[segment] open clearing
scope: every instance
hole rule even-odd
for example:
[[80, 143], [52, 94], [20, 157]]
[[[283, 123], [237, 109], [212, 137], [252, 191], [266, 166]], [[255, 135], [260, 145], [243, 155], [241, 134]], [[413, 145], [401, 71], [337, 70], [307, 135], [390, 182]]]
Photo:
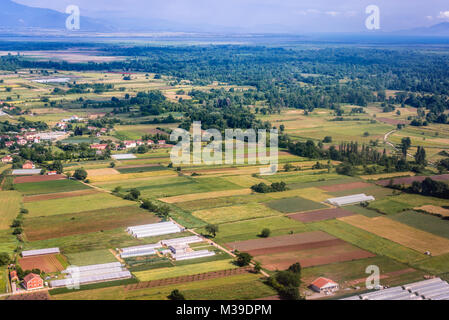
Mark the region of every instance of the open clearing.
[[84, 211], [127, 206], [131, 204], [131, 202], [122, 199], [106, 193], [97, 193], [97, 194], [60, 199], [48, 200], [30, 203], [26, 203], [25, 206], [29, 211], [29, 217], [49, 216], [61, 214], [82, 212]]
[[0, 230], [5, 230], [9, 228], [11, 223], [17, 216], [19, 214], [21, 198], [22, 198], [19, 192], [15, 191], [2, 191], [0, 194]]
[[215, 208], [210, 209], [206, 209], [193, 212], [193, 215], [198, 218], [209, 223], [221, 223], [255, 218], [260, 217], [264, 217], [268, 216], [279, 215], [279, 213], [261, 204], [255, 203], [249, 203], [249, 204]]
[[190, 194], [179, 196], [168, 197], [159, 199], [161, 201], [168, 203], [174, 203], [192, 201], [199, 200], [210, 199], [240, 195], [244, 195], [253, 193], [251, 189], [237, 189], [239, 190], [234, 190], [216, 191], [201, 193]]
[[40, 269], [42, 271], [47, 272], [45, 273], [57, 272], [61, 271], [65, 269], [63, 265], [60, 262], [55, 254], [51, 254], [49, 255], [44, 255], [32, 257], [19, 258], [19, 264], [22, 268], [24, 270]]
[[375, 234], [382, 237], [398, 243], [422, 253], [429, 251], [434, 255], [440, 255], [449, 252], [449, 239], [443, 238], [417, 229], [395, 221], [385, 217], [368, 218], [361, 215], [353, 215], [355, 216], [344, 217], [338, 219], [356, 227]]
[[130, 206], [94, 210], [77, 213], [72, 213], [32, 218], [25, 219], [24, 230], [26, 237], [30, 241], [42, 240], [92, 232], [113, 229], [120, 227], [126, 227], [131, 225], [148, 224], [157, 222], [161, 220], [149, 212], [134, 205]]
[[289, 215], [290, 218], [296, 220], [307, 223], [308, 222], [313, 222], [332, 219], [348, 216], [355, 215], [356, 213], [346, 210], [342, 208], [329, 208], [331, 209], [326, 209], [314, 211], [299, 213]]
[[15, 185], [15, 188], [20, 192], [26, 195], [31, 195], [42, 194], [63, 192], [67, 192], [81, 190], [91, 189], [90, 187], [78, 181], [66, 179], [62, 180], [58, 180], [38, 182], [22, 183]]
[[71, 265], [79, 266], [83, 266], [95, 264], [101, 264], [113, 262], [117, 262], [118, 261], [111, 252], [107, 249], [100, 249], [102, 250], [84, 251], [86, 252], [74, 253], [66, 254], [66, 256]]
[[289, 213], [307, 211], [319, 209], [328, 207], [326, 205], [313, 201], [300, 197], [295, 197], [293, 198], [288, 198], [274, 201], [267, 203], [267, 206], [283, 213]]

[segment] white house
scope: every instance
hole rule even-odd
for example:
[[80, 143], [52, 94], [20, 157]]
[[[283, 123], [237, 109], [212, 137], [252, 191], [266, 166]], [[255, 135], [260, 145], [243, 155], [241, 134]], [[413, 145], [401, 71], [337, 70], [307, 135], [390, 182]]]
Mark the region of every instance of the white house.
[[315, 291], [319, 293], [331, 294], [339, 290], [339, 284], [330, 279], [322, 277], [320, 277], [311, 283], [310, 288]]

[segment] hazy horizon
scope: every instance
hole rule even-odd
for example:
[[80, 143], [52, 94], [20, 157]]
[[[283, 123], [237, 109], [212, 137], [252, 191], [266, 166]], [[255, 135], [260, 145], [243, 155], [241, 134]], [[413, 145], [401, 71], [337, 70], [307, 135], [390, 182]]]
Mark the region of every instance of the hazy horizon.
[[406, 2], [382, 0], [375, 1], [369, 0], [344, 0], [331, 4], [325, 0], [279, 1], [269, 0], [229, 0], [225, 2], [213, 0], [169, 0], [165, 1], [143, 0], [129, 0], [125, 1], [111, 0], [61, 0], [57, 2], [48, 0], [14, 0], [14, 2], [35, 7], [48, 8], [63, 12], [68, 5], [76, 5], [80, 7], [81, 15], [107, 21], [112, 24], [125, 25], [131, 28], [139, 27], [144, 28], [153, 25], [189, 31], [214, 32], [274, 32], [300, 33], [323, 32], [346, 32], [351, 33], [366, 32], [365, 21], [368, 16], [365, 12], [367, 5], [377, 5], [380, 10], [380, 31], [388, 32], [430, 26], [443, 22], [449, 22], [449, 4], [447, 0], [434, 0], [426, 2], [411, 0]]

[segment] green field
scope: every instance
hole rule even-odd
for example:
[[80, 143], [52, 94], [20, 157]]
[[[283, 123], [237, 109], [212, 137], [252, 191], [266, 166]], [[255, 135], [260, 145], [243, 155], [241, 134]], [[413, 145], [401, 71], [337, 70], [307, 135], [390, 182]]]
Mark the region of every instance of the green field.
[[279, 215], [279, 213], [267, 207], [262, 204], [254, 203], [248, 203], [248, 204], [232, 206], [215, 208], [200, 210], [193, 213], [194, 216], [206, 222], [215, 224], [249, 219], [268, 216]]
[[68, 235], [88, 233], [94, 231], [114, 229], [118, 227], [126, 227], [132, 225], [155, 223], [161, 220], [148, 211], [141, 209], [136, 205], [103, 209], [76, 213], [72, 213], [38, 217], [26, 218], [24, 222], [24, 230], [28, 240], [32, 241], [59, 237]]
[[449, 220], [442, 219], [439, 217], [428, 214], [418, 212], [414, 211], [404, 211], [388, 217], [394, 220], [405, 224], [418, 229], [431, 233], [442, 237], [449, 238]]
[[237, 267], [231, 262], [234, 260], [219, 260], [217, 261], [207, 262], [203, 263], [191, 264], [166, 268], [163, 268], [151, 270], [136, 272], [134, 274], [138, 279], [140, 281], [147, 281], [168, 278], [190, 275], [221, 270], [232, 269]]
[[276, 292], [261, 281], [259, 275], [251, 274], [243, 274], [241, 275], [233, 276], [210, 280], [199, 281], [181, 284], [137, 290], [126, 291], [121, 287], [116, 287], [81, 291], [57, 295], [53, 297], [56, 299], [71, 300], [75, 299], [90, 300], [165, 300], [172, 290], [177, 289], [181, 291], [188, 300], [230, 300], [241, 299], [246, 300], [276, 295]]
[[77, 253], [102, 249], [111, 249], [155, 243], [163, 239], [187, 236], [191, 236], [192, 234], [188, 232], [179, 233], [162, 236], [152, 237], [137, 239], [126, 233], [125, 228], [116, 228], [118, 229], [100, 231], [57, 238], [27, 242], [24, 244], [25, 250], [32, 249], [39, 249], [53, 247], [59, 247], [63, 254]]
[[28, 209], [30, 217], [48, 216], [61, 214], [74, 213], [109, 208], [128, 206], [133, 203], [131, 202], [109, 194], [103, 193], [98, 193], [98, 194], [76, 197], [49, 200], [34, 202], [25, 204], [24, 207]]
[[0, 295], [1, 293], [5, 293], [7, 292], [8, 284], [8, 270], [3, 266], [1, 266], [0, 269]]
[[9, 228], [12, 222], [17, 216], [19, 214], [22, 197], [19, 192], [15, 191], [2, 191], [0, 194], [0, 230], [4, 230]]
[[[307, 225], [295, 220], [282, 216], [276, 216], [272, 217], [267, 217], [221, 224], [219, 226], [219, 231], [213, 240], [222, 244], [235, 241], [240, 241], [259, 238], [258, 236], [264, 228], [269, 228], [271, 232], [271, 236], [283, 235], [293, 233], [299, 233], [309, 231]], [[200, 233], [207, 234], [204, 228], [195, 230]]]
[[224, 197], [208, 199], [197, 200], [182, 202], [175, 203], [176, 206], [186, 210], [194, 211], [199, 210], [211, 208], [230, 206], [251, 203], [258, 203], [267, 201], [272, 200], [268, 195], [264, 194], [248, 194], [250, 195]]
[[290, 213], [306, 211], [315, 210], [324, 208], [328, 207], [320, 203], [303, 198], [299, 197], [294, 197], [292, 198], [288, 198], [277, 200], [267, 203], [267, 206], [283, 213]]
[[436, 257], [432, 257], [422, 261], [413, 264], [412, 266], [413, 266], [434, 274], [448, 273], [449, 271], [449, 254], [444, 254]]
[[25, 195], [32, 195], [54, 193], [75, 191], [80, 190], [91, 189], [90, 187], [78, 181], [66, 179], [63, 180], [59, 180], [38, 182], [23, 183], [15, 184], [15, 189], [24, 194]]
[[414, 250], [410, 249], [391, 241], [380, 237], [366, 231], [360, 229], [338, 220], [328, 220], [326, 221], [316, 222], [308, 225], [314, 228], [324, 231], [332, 235], [350, 243], [360, 248], [374, 253], [378, 255], [383, 255], [401, 262], [406, 263], [414, 262], [425, 259], [426, 256]]
[[94, 264], [100, 264], [114, 262], [118, 261], [110, 251], [106, 249], [102, 249], [100, 250], [87, 251], [83, 252], [66, 254], [66, 258], [67, 257], [70, 264], [76, 266], [82, 266]]
[[145, 166], [141, 167], [125, 168], [119, 168], [121, 167], [116, 168], [116, 170], [123, 174], [130, 173], [136, 173], [145, 172], [156, 171], [167, 170], [167, 167], [161, 166]]

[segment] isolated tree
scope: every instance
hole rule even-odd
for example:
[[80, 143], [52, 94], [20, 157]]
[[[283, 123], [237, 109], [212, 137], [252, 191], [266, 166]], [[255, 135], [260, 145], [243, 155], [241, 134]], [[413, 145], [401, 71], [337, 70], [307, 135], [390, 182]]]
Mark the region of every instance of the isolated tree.
[[267, 228], [265, 228], [261, 231], [260, 236], [260, 237], [267, 238], [270, 236], [271, 232], [271, 230]]
[[418, 146], [417, 152], [416, 152], [414, 156], [416, 163], [422, 165], [426, 165], [426, 153], [424, 147]]
[[116, 166], [115, 162], [110, 162], [110, 166], [109, 164], [110, 168], [114, 168]]
[[251, 263], [252, 257], [251, 255], [247, 253], [241, 252], [242, 253], [238, 253], [236, 259], [236, 264], [241, 267], [243, 267], [248, 265]]
[[301, 274], [301, 270], [302, 268], [299, 262], [292, 264], [287, 270], [294, 273], [299, 275]]
[[216, 233], [220, 230], [219, 229], [218, 225], [210, 224], [205, 227], [206, 232], [208, 232], [211, 236], [215, 238], [216, 237]]
[[78, 168], [80, 169], [76, 169], [74, 173], [73, 177], [78, 180], [84, 180], [86, 179], [88, 175], [86, 171], [86, 170], [82, 169], [84, 168]]
[[293, 167], [290, 163], [286, 163], [284, 166], [284, 170], [287, 172], [293, 169]]
[[256, 273], [260, 273], [261, 269], [261, 265], [260, 262], [255, 262], [254, 267], [254, 272]]
[[406, 158], [408, 149], [410, 148], [411, 144], [411, 139], [408, 137], [404, 138], [402, 138], [401, 143], [401, 150], [404, 158]]
[[177, 289], [173, 290], [170, 294], [169, 296], [168, 294], [168, 299], [173, 300], [185, 300], [185, 298], [183, 294]]

